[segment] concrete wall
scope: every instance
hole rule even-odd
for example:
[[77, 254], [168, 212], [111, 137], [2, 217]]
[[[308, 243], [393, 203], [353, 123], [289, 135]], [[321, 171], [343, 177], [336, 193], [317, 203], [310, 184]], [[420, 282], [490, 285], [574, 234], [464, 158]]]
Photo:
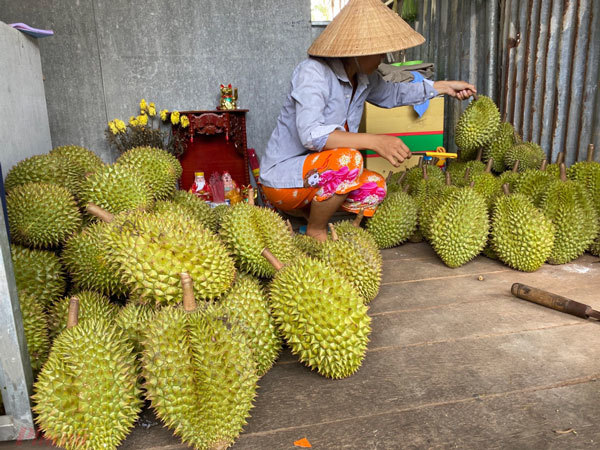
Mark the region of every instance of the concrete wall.
[[106, 122], [116, 117], [124, 119], [137, 114], [139, 99], [154, 101], [158, 109], [185, 110], [213, 109], [218, 103], [219, 83], [231, 83], [239, 89], [239, 106], [248, 110], [248, 144], [259, 151], [265, 147], [287, 90], [292, 69], [305, 57], [313, 36], [310, 21], [310, 1], [242, 0], [61, 0], [48, 1], [29, 0], [0, 0], [0, 19], [6, 23], [23, 22], [35, 27], [55, 30], [55, 36], [39, 40], [46, 87], [46, 94], [53, 146], [72, 144], [85, 146], [95, 151], [107, 162], [118, 156], [109, 150], [104, 137]]
[[17, 162], [26, 157], [47, 152], [52, 148], [51, 143], [39, 47], [37, 40], [23, 34], [4, 23], [0, 22], [0, 161], [2, 165], [2, 177]]

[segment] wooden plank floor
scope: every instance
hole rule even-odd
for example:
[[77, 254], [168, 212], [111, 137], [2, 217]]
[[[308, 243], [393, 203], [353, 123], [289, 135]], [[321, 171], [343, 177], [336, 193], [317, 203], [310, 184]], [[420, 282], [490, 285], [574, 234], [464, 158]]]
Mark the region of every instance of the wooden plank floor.
[[[600, 309], [600, 265], [597, 258], [586, 255], [568, 265], [546, 266], [532, 274], [518, 272], [482, 256], [458, 269], [447, 269], [427, 244], [408, 244], [384, 251], [384, 273], [381, 291], [370, 307], [373, 330], [367, 356], [361, 369], [350, 378], [334, 381], [323, 378], [297, 362], [289, 352], [284, 352], [275, 366], [262, 378], [256, 404], [244, 433], [233, 449], [293, 449], [295, 440], [307, 438], [315, 449], [476, 448], [600, 448], [600, 429], [597, 425], [600, 409], [600, 323], [567, 315], [514, 298], [509, 291], [513, 282], [522, 282], [572, 298]], [[169, 431], [159, 425], [146, 429], [138, 426], [124, 444], [122, 449], [185, 449]]]

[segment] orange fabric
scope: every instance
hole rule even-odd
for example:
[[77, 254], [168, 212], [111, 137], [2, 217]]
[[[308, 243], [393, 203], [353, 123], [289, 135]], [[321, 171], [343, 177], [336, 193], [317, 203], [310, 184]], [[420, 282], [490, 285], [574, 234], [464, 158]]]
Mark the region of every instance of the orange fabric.
[[342, 206], [344, 210], [357, 213], [363, 210], [365, 216], [369, 217], [373, 215], [377, 206], [384, 199], [386, 192], [385, 180], [380, 174], [363, 168], [363, 158], [359, 151], [348, 148], [338, 148], [307, 155], [304, 162], [303, 168], [304, 188], [274, 188], [263, 186], [262, 188], [265, 195], [274, 207], [283, 210], [292, 210], [307, 207], [311, 201], [323, 201], [335, 194], [349, 194]]

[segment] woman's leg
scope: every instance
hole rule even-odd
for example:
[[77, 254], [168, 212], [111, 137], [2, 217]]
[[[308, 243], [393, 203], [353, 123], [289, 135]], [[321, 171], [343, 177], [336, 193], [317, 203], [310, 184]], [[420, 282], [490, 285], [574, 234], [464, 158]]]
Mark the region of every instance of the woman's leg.
[[346, 199], [347, 194], [335, 194], [326, 200], [320, 201], [313, 199], [311, 203], [310, 213], [307, 226], [306, 235], [310, 236], [319, 241], [323, 242], [327, 240], [327, 225], [334, 213], [339, 209]]

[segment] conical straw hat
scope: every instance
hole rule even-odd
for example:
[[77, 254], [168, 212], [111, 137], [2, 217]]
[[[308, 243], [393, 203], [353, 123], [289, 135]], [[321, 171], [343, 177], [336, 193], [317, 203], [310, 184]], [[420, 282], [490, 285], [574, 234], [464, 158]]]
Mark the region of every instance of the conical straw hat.
[[417, 32], [396, 13], [389, 8], [380, 0], [350, 0], [346, 5], [313, 43], [307, 53], [312, 56], [331, 57], [343, 57], [382, 54], [410, 48], [422, 44], [426, 39]]

